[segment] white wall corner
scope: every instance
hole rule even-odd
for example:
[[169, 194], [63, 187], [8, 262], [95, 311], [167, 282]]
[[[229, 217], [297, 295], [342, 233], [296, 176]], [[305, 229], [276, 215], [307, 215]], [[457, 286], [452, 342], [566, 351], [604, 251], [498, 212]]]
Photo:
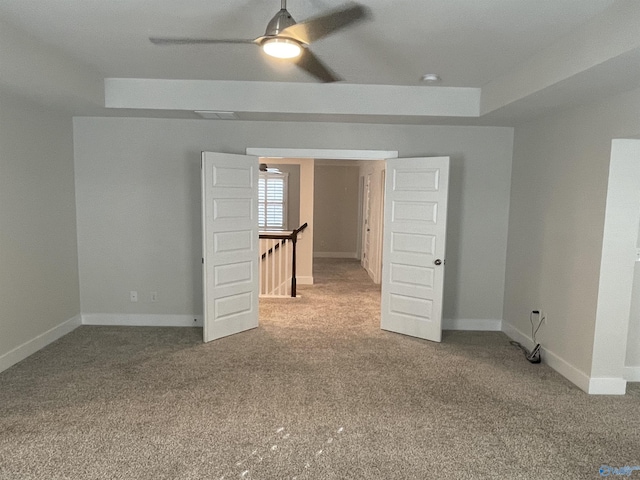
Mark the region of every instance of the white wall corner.
[[624, 370], [624, 379], [628, 382], [640, 382], [640, 366], [626, 366]]
[[[596, 393], [591, 391], [589, 376], [555, 353], [547, 349], [542, 345], [541, 352], [542, 363], [546, 364], [561, 375], [574, 384], [582, 390], [588, 393]], [[512, 339], [520, 343], [524, 346], [530, 349], [533, 347], [533, 339], [512, 325], [503, 321], [502, 324], [502, 332]]]
[[89, 314], [82, 314], [82, 325], [105, 326], [137, 326], [160, 327], [203, 327], [203, 315], [174, 315], [152, 314], [113, 314], [91, 313]]
[[603, 237], [591, 374], [593, 386], [589, 388], [589, 393], [624, 394], [626, 383], [624, 376], [632, 298], [638, 236], [638, 226], [640, 222], [640, 175], [640, 140], [614, 139], [612, 142]]
[[81, 315], [77, 315], [72, 318], [67, 320], [45, 332], [15, 348], [0, 357], [0, 373], [21, 361], [74, 330], [82, 324]]
[[297, 276], [296, 279], [296, 284], [299, 285], [313, 285], [314, 283], [314, 278], [311, 276]]
[[623, 378], [597, 378], [591, 377], [589, 383], [588, 393], [596, 395], [624, 395], [626, 392], [626, 387], [627, 381]]
[[442, 326], [442, 330], [454, 330], [477, 331], [502, 331], [502, 320], [498, 319], [443, 319]]

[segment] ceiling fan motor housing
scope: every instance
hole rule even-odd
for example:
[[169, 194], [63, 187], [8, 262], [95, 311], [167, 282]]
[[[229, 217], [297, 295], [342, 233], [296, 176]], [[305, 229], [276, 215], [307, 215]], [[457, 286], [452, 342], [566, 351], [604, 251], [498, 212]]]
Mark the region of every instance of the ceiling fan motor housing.
[[297, 23], [293, 18], [289, 12], [284, 8], [283, 8], [271, 19], [267, 26], [265, 33], [265, 37], [274, 36], [278, 35], [285, 29]]

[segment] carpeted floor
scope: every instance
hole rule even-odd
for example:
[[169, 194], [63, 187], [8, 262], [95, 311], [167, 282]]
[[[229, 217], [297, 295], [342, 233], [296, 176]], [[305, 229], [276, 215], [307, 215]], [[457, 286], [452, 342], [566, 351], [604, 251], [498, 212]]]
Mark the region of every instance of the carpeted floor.
[[633, 385], [625, 397], [588, 396], [544, 365], [530, 365], [502, 334], [491, 332], [446, 332], [443, 343], [436, 344], [379, 330], [379, 291], [355, 262], [330, 260], [317, 263], [315, 287], [301, 287], [302, 299], [261, 301], [260, 328], [208, 344], [201, 343], [201, 329], [82, 327], [0, 375], [0, 479], [461, 479], [574, 479], [599, 478], [600, 465], [640, 466], [640, 387]]

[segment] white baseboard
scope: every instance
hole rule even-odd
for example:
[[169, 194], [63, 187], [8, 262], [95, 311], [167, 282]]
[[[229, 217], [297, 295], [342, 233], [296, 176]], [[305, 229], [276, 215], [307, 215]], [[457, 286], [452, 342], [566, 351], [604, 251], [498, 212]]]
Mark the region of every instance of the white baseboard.
[[357, 252], [314, 252], [313, 255], [314, 258], [336, 258], [355, 259], [359, 259]]
[[[561, 357], [543, 346], [541, 354], [542, 362], [548, 365], [582, 390], [590, 394], [590, 377], [580, 370], [572, 365]], [[534, 347], [533, 343], [533, 339], [512, 325], [504, 322], [502, 324], [502, 331], [510, 338], [520, 343], [525, 347], [530, 349]]]
[[501, 331], [502, 320], [496, 319], [443, 319], [442, 330], [460, 330], [483, 331]]
[[624, 395], [626, 392], [626, 387], [627, 381], [623, 378], [597, 378], [591, 377], [589, 383], [589, 389], [587, 393], [597, 395]]
[[90, 314], [82, 314], [82, 325], [107, 326], [139, 326], [162, 327], [203, 327], [203, 319], [202, 315], [174, 315], [152, 314], [108, 314], [92, 313]]
[[[548, 365], [582, 390], [589, 394], [600, 395], [623, 395], [626, 391], [626, 383], [628, 379], [622, 378], [599, 378], [591, 377], [577, 368], [561, 357], [543, 346], [541, 356], [542, 362]], [[533, 339], [508, 323], [503, 322], [501, 331], [514, 340], [519, 342], [529, 349], [533, 348]]]
[[296, 284], [299, 285], [312, 285], [314, 284], [314, 280], [312, 276], [297, 276], [296, 279]]
[[556, 371], [587, 393], [592, 393], [590, 383], [592, 379], [587, 374], [580, 370], [558, 355], [542, 347], [541, 359], [543, 363], [547, 364]]
[[638, 366], [626, 366], [624, 372], [624, 377], [627, 382], [640, 382], [640, 367]]
[[56, 326], [6, 353], [0, 357], [0, 372], [5, 370], [28, 357], [39, 350], [74, 330], [81, 325], [81, 316], [77, 315], [72, 318]]

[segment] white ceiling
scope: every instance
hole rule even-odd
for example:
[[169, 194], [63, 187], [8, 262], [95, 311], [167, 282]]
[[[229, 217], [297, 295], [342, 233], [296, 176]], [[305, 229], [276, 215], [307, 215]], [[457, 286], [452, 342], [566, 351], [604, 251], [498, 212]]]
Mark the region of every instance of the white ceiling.
[[[616, 1], [606, 0], [360, 0], [373, 12], [371, 20], [323, 39], [312, 46], [313, 51], [350, 84], [390, 85], [420, 87], [423, 73], [438, 73], [442, 79], [441, 86], [482, 88], [508, 76], [607, 11]], [[254, 38], [264, 33], [267, 22], [280, 8], [280, 0], [0, 0], [0, 20], [46, 49], [78, 63], [101, 78], [177, 79], [189, 80], [317, 83], [313, 79], [293, 66], [268, 61], [255, 45], [229, 45], [155, 46], [148, 41], [148, 36], [185, 36], [219, 38]], [[344, 4], [343, 0], [289, 0], [288, 9], [298, 22]], [[422, 121], [408, 120], [407, 123], [433, 123], [434, 118]], [[635, 84], [635, 69], [633, 79], [625, 78], [624, 85]], [[634, 1], [623, 0], [616, 3], [630, 4]]]
[[[422, 74], [438, 72], [447, 86], [479, 87], [512, 69], [518, 64], [612, 4], [610, 0], [362, 0], [372, 11], [372, 20], [326, 38], [313, 45], [313, 50], [349, 83], [403, 85], [419, 85]], [[107, 77], [314, 82], [306, 74], [268, 61], [255, 45], [212, 45], [165, 47], [154, 46], [148, 40], [148, 36], [186, 36], [222, 38], [254, 38], [262, 35], [269, 20], [280, 8], [280, 0], [1, 0], [0, 15], [39, 39], [94, 67]], [[298, 22], [342, 5], [343, 0], [288, 0], [288, 10]]]

